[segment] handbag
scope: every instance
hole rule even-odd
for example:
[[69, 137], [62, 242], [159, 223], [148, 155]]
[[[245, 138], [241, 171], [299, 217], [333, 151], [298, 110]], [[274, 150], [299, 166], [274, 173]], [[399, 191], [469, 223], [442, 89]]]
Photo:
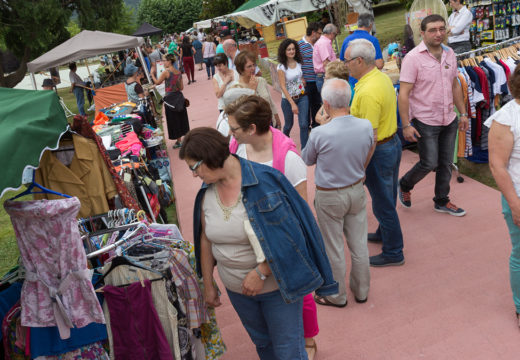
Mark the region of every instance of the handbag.
[[189, 100], [185, 98], [185, 106], [186, 108], [190, 106], [190, 101]]

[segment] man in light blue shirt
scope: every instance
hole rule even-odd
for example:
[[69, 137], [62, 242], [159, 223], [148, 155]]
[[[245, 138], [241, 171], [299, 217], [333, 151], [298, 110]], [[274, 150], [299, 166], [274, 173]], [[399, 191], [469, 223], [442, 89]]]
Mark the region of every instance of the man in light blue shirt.
[[[382, 55], [381, 47], [377, 38], [371, 35], [371, 33], [374, 23], [374, 18], [370, 13], [359, 14], [358, 21], [358, 29], [354, 31], [354, 33], [350, 35], [345, 38], [339, 55], [340, 56], [340, 60], [345, 61], [345, 52], [350, 42], [357, 39], [364, 39], [369, 40], [373, 44], [376, 51], [375, 64], [378, 69], [382, 69], [384, 65], [384, 61]], [[351, 76], [349, 78], [349, 83], [353, 89], [357, 81], [357, 80]]]
[[346, 268], [343, 237], [345, 235], [351, 255], [352, 268], [350, 275], [350, 287], [357, 302], [362, 303], [367, 300], [370, 283], [369, 258], [367, 243], [367, 230], [366, 197], [363, 182], [365, 171], [375, 147], [374, 132], [370, 121], [357, 118], [349, 114], [350, 86], [345, 80], [339, 79], [326, 80], [321, 93], [324, 109], [332, 120], [312, 130], [306, 146], [302, 152], [302, 158], [308, 166], [316, 164], [315, 175], [316, 191], [314, 203], [319, 226], [323, 236], [325, 247], [332, 269], [334, 278], [339, 284], [339, 294], [325, 297], [315, 296], [316, 303], [321, 305], [343, 307], [347, 305], [346, 281]]

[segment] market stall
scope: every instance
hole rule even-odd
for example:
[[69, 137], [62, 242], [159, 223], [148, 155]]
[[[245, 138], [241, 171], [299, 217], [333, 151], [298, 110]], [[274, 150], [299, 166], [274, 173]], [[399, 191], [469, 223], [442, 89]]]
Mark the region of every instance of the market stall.
[[[193, 245], [184, 239], [176, 225], [155, 223], [139, 197], [140, 193], [153, 208], [153, 195], [161, 193], [160, 186], [168, 181], [163, 170], [168, 166], [160, 157], [162, 137], [157, 130], [144, 124], [129, 112], [135, 104], [120, 104], [103, 112], [93, 129], [84, 117], [76, 116], [72, 127], [68, 125], [56, 93], [51, 91], [32, 91], [0, 88], [0, 128], [4, 137], [0, 147], [8, 155], [1, 160], [5, 170], [0, 185], [1, 192], [16, 189], [22, 184], [30, 185], [22, 195], [33, 195], [34, 200], [18, 200], [18, 196], [6, 201], [3, 206], [11, 219], [20, 253], [19, 263], [0, 279], [0, 292], [3, 345], [2, 354], [7, 358], [27, 359], [40, 358], [124, 359], [136, 356], [145, 359], [217, 359], [226, 351], [212, 310], [207, 308], [202, 295], [200, 279], [196, 277]], [[153, 151], [156, 157], [157, 180], [148, 157]], [[142, 332], [143, 326], [150, 326], [154, 332]], [[113, 144], [121, 154], [115, 157], [112, 151]]]

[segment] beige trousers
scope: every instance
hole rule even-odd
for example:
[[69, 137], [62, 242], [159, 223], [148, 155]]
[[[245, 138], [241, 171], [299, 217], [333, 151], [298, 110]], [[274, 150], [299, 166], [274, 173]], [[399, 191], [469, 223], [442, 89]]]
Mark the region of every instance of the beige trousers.
[[318, 222], [324, 241], [326, 251], [331, 265], [334, 278], [339, 283], [339, 294], [327, 297], [328, 300], [336, 304], [343, 304], [347, 301], [346, 286], [346, 275], [347, 269], [344, 248], [344, 234], [351, 257], [351, 267], [349, 285], [356, 298], [360, 300], [367, 298], [370, 284], [369, 257], [367, 241], [366, 193], [362, 182], [344, 189], [330, 191], [316, 190], [314, 204]]

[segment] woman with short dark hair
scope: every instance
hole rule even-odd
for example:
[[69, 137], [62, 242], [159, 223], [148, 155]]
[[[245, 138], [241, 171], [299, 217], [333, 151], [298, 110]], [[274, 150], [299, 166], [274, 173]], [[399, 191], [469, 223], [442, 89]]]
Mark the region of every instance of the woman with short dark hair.
[[320, 295], [337, 294], [338, 287], [333, 277], [320, 232], [310, 208], [285, 177], [278, 170], [229, 154], [226, 138], [213, 128], [197, 128], [187, 133], [180, 155], [196, 177], [200, 177], [204, 182], [195, 200], [194, 215], [194, 240], [198, 274], [202, 277], [204, 285], [204, 297], [207, 305], [213, 307], [221, 306], [219, 294], [216, 288], [213, 275], [215, 264], [233, 306], [255, 345], [260, 359], [308, 359], [304, 348], [302, 318], [303, 297], [313, 291]]
[[224, 108], [224, 102], [222, 98], [226, 90], [235, 84], [238, 83], [239, 77], [238, 73], [228, 67], [228, 60], [227, 56], [223, 53], [215, 55], [213, 62], [218, 72], [213, 76], [213, 85], [215, 94], [218, 100], [218, 108], [219, 112], [222, 112]]

